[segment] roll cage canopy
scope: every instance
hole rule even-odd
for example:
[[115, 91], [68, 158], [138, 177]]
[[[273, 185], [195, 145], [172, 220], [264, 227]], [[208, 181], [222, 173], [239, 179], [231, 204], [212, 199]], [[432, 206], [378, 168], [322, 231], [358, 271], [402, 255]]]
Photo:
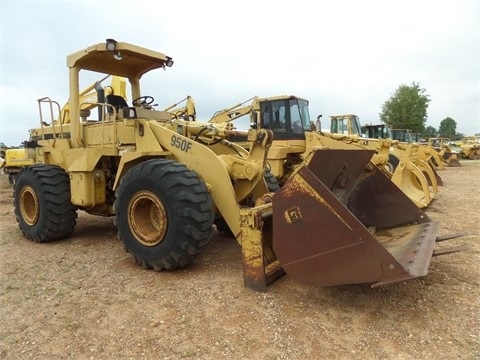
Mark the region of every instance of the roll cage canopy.
[[67, 56], [67, 67], [82, 69], [119, 76], [131, 79], [134, 78], [138, 79], [144, 74], [154, 69], [168, 67], [172, 66], [173, 63], [172, 58], [162, 53], [151, 50], [127, 43], [123, 42], [117, 42], [112, 39], [107, 39], [106, 43], [99, 43]]

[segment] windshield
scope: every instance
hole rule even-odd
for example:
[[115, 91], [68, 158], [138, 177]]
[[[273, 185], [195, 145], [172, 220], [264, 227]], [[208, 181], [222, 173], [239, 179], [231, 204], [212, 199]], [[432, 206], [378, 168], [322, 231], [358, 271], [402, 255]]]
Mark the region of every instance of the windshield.
[[291, 116], [292, 128], [294, 133], [302, 133], [305, 131], [309, 131], [310, 127], [310, 119], [308, 105], [308, 101], [304, 100], [294, 99], [290, 99], [289, 103]]

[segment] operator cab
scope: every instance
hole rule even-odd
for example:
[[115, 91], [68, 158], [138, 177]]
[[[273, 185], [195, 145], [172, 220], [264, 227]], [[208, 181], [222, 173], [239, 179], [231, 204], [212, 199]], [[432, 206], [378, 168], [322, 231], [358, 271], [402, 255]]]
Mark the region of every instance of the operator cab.
[[330, 132], [334, 134], [355, 135], [362, 137], [362, 134], [359, 119], [356, 115], [350, 114], [344, 115], [336, 115], [330, 116], [331, 120], [331, 127]]
[[294, 96], [286, 98], [282, 98], [259, 101], [260, 107], [260, 127], [266, 129], [271, 129], [274, 134], [274, 138], [280, 140], [305, 140], [305, 131], [310, 131], [310, 118], [308, 108], [308, 101]]

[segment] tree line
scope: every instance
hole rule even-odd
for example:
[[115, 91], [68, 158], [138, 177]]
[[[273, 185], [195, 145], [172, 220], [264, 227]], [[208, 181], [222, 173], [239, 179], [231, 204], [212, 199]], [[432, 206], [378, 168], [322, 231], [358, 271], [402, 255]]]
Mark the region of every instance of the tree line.
[[454, 140], [459, 140], [466, 136], [456, 132], [457, 122], [449, 116], [441, 120], [438, 130], [432, 126], [425, 126], [427, 119], [427, 111], [430, 100], [430, 98], [425, 89], [421, 87], [419, 83], [414, 82], [410, 85], [400, 85], [388, 100], [383, 104], [379, 115], [381, 121], [394, 129], [409, 129], [414, 133], [419, 133], [423, 138], [440, 137], [445, 137]]

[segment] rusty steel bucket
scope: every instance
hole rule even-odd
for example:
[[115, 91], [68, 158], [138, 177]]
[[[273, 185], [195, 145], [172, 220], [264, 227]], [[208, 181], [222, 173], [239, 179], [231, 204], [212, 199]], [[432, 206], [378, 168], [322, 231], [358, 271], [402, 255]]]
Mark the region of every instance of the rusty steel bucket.
[[[375, 286], [402, 281], [426, 275], [432, 257], [440, 225], [433, 221], [406, 196], [389, 178], [370, 162], [374, 151], [366, 150], [317, 150], [312, 153], [303, 166], [299, 168], [273, 197], [273, 235], [272, 246], [276, 256], [285, 272], [296, 281], [316, 287], [347, 284], [370, 283]], [[446, 253], [462, 250], [464, 248], [441, 252]]]

